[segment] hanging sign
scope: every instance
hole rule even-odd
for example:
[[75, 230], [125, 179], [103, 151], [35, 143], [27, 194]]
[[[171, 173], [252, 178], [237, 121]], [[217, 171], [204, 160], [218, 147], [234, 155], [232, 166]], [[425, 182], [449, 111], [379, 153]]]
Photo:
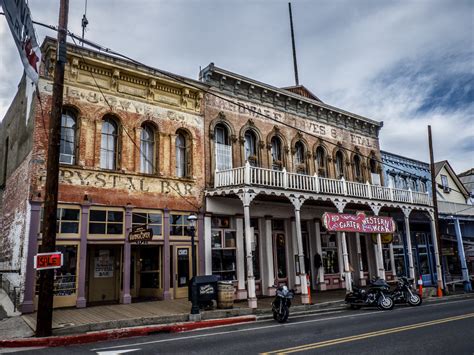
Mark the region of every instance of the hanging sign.
[[[384, 244], [389, 244], [393, 242], [393, 234], [381, 234], [381, 243]], [[372, 242], [375, 244], [377, 244], [377, 234], [372, 234]]]
[[364, 233], [395, 233], [395, 223], [392, 217], [371, 216], [367, 216], [363, 213], [359, 213], [355, 215], [351, 214], [345, 214], [331, 213], [325, 212], [322, 219], [324, 227], [329, 231], [359, 232]]
[[59, 268], [62, 267], [63, 263], [63, 254], [60, 252], [54, 252], [50, 253], [39, 253], [35, 255], [34, 262], [34, 268], [38, 270], [53, 269]]
[[38, 83], [39, 75], [39, 68], [41, 61], [41, 52], [38, 44], [36, 38], [31, 17], [31, 13], [25, 0], [9, 1], [2, 1], [0, 0], [5, 16], [21, 58], [25, 72], [30, 79], [36, 84]]
[[138, 226], [140, 227], [136, 227], [132, 228], [132, 230], [129, 234], [129, 242], [135, 242], [138, 244], [145, 244], [153, 238], [153, 230], [150, 228], [147, 229], [146, 226]]

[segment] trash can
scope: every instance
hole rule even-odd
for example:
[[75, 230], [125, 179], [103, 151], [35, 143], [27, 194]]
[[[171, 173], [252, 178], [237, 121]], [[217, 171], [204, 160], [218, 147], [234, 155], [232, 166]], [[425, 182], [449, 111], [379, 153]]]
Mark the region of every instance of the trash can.
[[200, 308], [207, 308], [213, 306], [214, 299], [217, 303], [217, 289], [218, 277], [214, 275], [206, 275], [204, 276], [197, 276], [191, 279], [189, 284], [188, 291], [188, 300], [192, 302], [192, 288], [193, 286], [197, 288], [197, 292], [198, 302]]
[[228, 309], [233, 308], [234, 294], [234, 287], [232, 282], [230, 281], [219, 281], [218, 284], [217, 307], [221, 309]]

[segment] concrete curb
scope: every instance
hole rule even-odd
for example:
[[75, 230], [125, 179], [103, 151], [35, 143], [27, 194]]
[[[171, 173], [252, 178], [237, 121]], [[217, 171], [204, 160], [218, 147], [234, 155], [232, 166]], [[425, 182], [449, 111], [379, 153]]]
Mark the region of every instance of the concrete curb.
[[0, 340], [0, 348], [31, 347], [54, 347], [88, 343], [129, 337], [142, 336], [159, 333], [172, 333], [232, 324], [244, 323], [256, 321], [256, 315], [245, 316], [219, 319], [206, 320], [195, 322], [191, 322], [140, 327], [102, 331], [76, 335], [57, 336], [42, 338], [29, 338], [5, 340]]

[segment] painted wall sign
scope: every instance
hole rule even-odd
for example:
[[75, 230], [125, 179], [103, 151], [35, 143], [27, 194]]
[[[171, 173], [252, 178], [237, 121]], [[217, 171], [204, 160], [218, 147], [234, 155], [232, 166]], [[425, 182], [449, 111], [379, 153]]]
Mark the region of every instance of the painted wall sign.
[[395, 223], [392, 217], [367, 216], [363, 213], [359, 213], [355, 215], [351, 214], [326, 213], [323, 216], [323, 224], [328, 231], [360, 232], [365, 233], [391, 233], [395, 232]]
[[378, 144], [377, 140], [358, 134], [352, 133], [330, 125], [324, 124], [310, 120], [301, 120], [300, 117], [285, 113], [252, 103], [240, 101], [230, 98], [236, 102], [235, 104], [219, 98], [209, 97], [207, 99], [209, 105], [221, 110], [248, 116], [254, 118], [261, 118], [262, 114], [282, 123], [289, 124], [294, 127], [318, 136], [339, 140], [350, 141], [352, 144], [369, 148], [377, 148]]
[[138, 227], [134, 227], [130, 233], [129, 234], [129, 242], [135, 242], [139, 244], [145, 243], [153, 239], [153, 230], [150, 228], [147, 229], [146, 226], [140, 226]]
[[[141, 193], [146, 192], [153, 193], [166, 194], [180, 196], [179, 193], [182, 195], [192, 196], [194, 194], [193, 189], [193, 184], [174, 180], [167, 180], [159, 178], [138, 176], [134, 175], [129, 175], [78, 169], [60, 168], [59, 179], [60, 184], [102, 188], [103, 189], [115, 189], [126, 190], [130, 192], [137, 192]], [[43, 171], [39, 179], [40, 185], [44, 184], [47, 171]]]
[[49, 253], [38, 253], [34, 258], [34, 268], [38, 270], [53, 269], [60, 268], [63, 264], [63, 254], [60, 252], [53, 252]]

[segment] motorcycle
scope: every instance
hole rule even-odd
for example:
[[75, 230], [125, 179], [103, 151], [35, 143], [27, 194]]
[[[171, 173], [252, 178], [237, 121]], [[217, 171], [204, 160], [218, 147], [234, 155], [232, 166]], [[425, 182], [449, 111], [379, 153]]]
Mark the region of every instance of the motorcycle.
[[291, 301], [294, 297], [294, 290], [288, 289], [287, 285], [283, 285], [277, 287], [275, 298], [272, 303], [272, 307], [273, 317], [276, 320], [280, 323], [286, 322], [289, 316], [289, 309], [291, 305]]
[[411, 306], [419, 306], [422, 302], [422, 298], [412, 288], [408, 278], [406, 277], [402, 277], [398, 279], [397, 287], [390, 293], [395, 303], [399, 304], [403, 304], [407, 303]]
[[346, 304], [350, 305], [351, 309], [359, 309], [363, 306], [376, 306], [382, 310], [390, 310], [394, 308], [394, 302], [391, 295], [389, 285], [384, 281], [386, 280], [378, 279], [370, 283], [367, 289], [358, 288], [353, 285], [353, 291], [347, 294], [345, 300]]

